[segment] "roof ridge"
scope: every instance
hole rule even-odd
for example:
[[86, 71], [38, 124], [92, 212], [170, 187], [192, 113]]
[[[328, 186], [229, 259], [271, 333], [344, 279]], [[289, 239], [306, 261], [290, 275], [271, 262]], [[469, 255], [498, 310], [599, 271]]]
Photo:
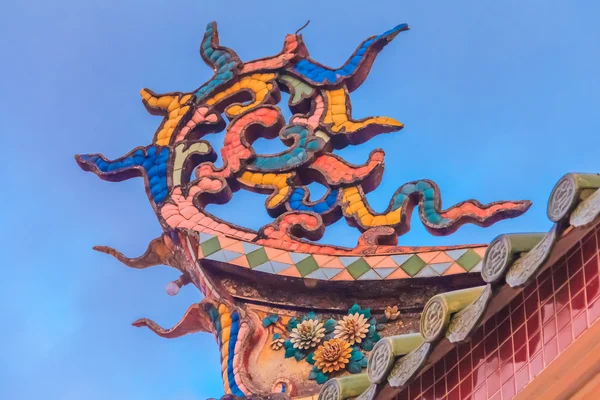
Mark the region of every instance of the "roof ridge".
[[[488, 246], [482, 262], [481, 276], [487, 284], [483, 286], [437, 294], [428, 301], [421, 316], [420, 332], [386, 337], [373, 348], [367, 367], [368, 383], [356, 375], [331, 380], [320, 390], [319, 399], [343, 400], [344, 385], [362, 383], [361, 399], [390, 399], [422, 372], [426, 365], [431, 365], [443, 357], [453, 346], [469, 340], [470, 336], [488, 319], [493, 316], [544, 270], [553, 264], [600, 222], [600, 174], [583, 174], [571, 173], [563, 176], [554, 187], [548, 202], [548, 217], [554, 224], [548, 233], [514, 234], [504, 234], [497, 237]], [[340, 387], [335, 392], [332, 387]]]

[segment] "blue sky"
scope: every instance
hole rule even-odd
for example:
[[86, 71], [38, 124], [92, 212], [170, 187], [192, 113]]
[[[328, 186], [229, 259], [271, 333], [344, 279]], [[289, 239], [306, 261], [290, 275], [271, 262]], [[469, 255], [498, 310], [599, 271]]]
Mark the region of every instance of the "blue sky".
[[[0, 65], [0, 128], [5, 166], [1, 173], [4, 194], [0, 202], [3, 281], [0, 341], [0, 398], [12, 399], [163, 400], [203, 399], [222, 395], [217, 348], [212, 337], [204, 333], [169, 341], [129, 325], [140, 316], [170, 327], [200, 295], [190, 286], [175, 297], [167, 297], [163, 286], [178, 275], [164, 266], [136, 272], [91, 249], [94, 244], [112, 245], [130, 256], [139, 255], [160, 231], [139, 179], [111, 185], [79, 170], [73, 159], [74, 153], [100, 152], [116, 158], [137, 146], [148, 144], [160, 120], [146, 113], [137, 94], [143, 86], [158, 92], [193, 90], [212, 75], [197, 53], [206, 22], [218, 20], [222, 43], [234, 49], [244, 61], [278, 53], [286, 36], [311, 20], [303, 35], [313, 58], [332, 66], [341, 65], [363, 39], [406, 21], [412, 30], [401, 34], [380, 54], [366, 83], [352, 95], [354, 116], [385, 115], [403, 121], [406, 129], [339, 152], [351, 162], [363, 162], [372, 148], [386, 148], [386, 171], [382, 185], [368, 200], [381, 211], [398, 185], [414, 179], [429, 178], [439, 183], [446, 206], [471, 197], [486, 202], [503, 199], [531, 199], [535, 204], [525, 216], [484, 229], [469, 226], [446, 238], [430, 237], [418, 222], [399, 242], [412, 245], [482, 243], [503, 232], [545, 231], [550, 225], [544, 213], [548, 194], [557, 180], [567, 171], [600, 172], [597, 156], [600, 129], [599, 38], [597, 20], [600, 8], [597, 1], [439, 1], [417, 2], [381, 1], [209, 1], [22, 0], [3, 3], [0, 30], [2, 58]], [[211, 208], [212, 212], [254, 229], [269, 221], [262, 196], [239, 192], [231, 204]], [[330, 227], [324, 239], [352, 246], [359, 234], [339, 223]], [[239, 213], [242, 204], [252, 207], [253, 213]]]

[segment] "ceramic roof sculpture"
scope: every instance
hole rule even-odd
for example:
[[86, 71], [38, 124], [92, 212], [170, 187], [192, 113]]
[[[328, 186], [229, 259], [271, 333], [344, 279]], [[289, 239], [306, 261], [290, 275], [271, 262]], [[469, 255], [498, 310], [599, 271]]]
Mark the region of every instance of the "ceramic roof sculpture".
[[[146, 318], [135, 322], [169, 338], [200, 331], [215, 333], [220, 350], [225, 392], [240, 396], [281, 391], [297, 397], [317, 393], [320, 385], [334, 377], [351, 374], [368, 383], [361, 373], [373, 362], [366, 359], [377, 343], [391, 343], [397, 335], [415, 330], [420, 309], [431, 296], [450, 289], [460, 289], [458, 305], [468, 304], [490, 290], [477, 287], [486, 245], [468, 245], [437, 247], [398, 246], [398, 237], [409, 230], [412, 211], [417, 206], [419, 218], [431, 235], [449, 235], [466, 222], [483, 226], [523, 214], [531, 206], [529, 201], [500, 201], [485, 205], [471, 199], [443, 209], [439, 186], [427, 179], [401, 184], [383, 212], [374, 211], [364, 195], [378, 188], [384, 167], [384, 150], [374, 150], [363, 165], [352, 165], [333, 151], [366, 142], [376, 135], [402, 130], [403, 124], [389, 117], [353, 118], [349, 95], [364, 82], [378, 53], [408, 26], [403, 24], [364, 41], [340, 68], [325, 67], [311, 58], [300, 33], [287, 35], [280, 54], [243, 63], [233, 50], [220, 45], [216, 23], [208, 24], [199, 50], [204, 62], [216, 72], [210, 80], [194, 91], [157, 94], [145, 88], [140, 92], [147, 111], [163, 118], [150, 144], [140, 147], [113, 161], [99, 154], [76, 155], [79, 167], [111, 182], [142, 176], [150, 202], [164, 231], [139, 258], [129, 258], [109, 247], [95, 248], [112, 255], [130, 267], [142, 269], [163, 263], [181, 271], [181, 277], [167, 286], [168, 294], [176, 294], [182, 286], [192, 282], [205, 298], [191, 307], [176, 326], [166, 330]], [[218, 218], [207, 211], [205, 205], [227, 203], [240, 188], [268, 196], [264, 204], [273, 221], [255, 232]], [[342, 218], [363, 233], [354, 249], [317, 243], [328, 225]], [[401, 339], [393, 354], [418, 346], [428, 349], [444, 328], [423, 326], [425, 343], [419, 335]], [[257, 154], [252, 143], [259, 138], [281, 140], [288, 148], [279, 154]], [[225, 131], [220, 166], [215, 164], [217, 157], [209, 141], [210, 134]], [[322, 199], [312, 199], [307, 185], [316, 181], [328, 189]], [[282, 91], [289, 93], [290, 120], [285, 122], [279, 105]], [[378, 366], [376, 380], [378, 384], [389, 371]], [[441, 313], [446, 300], [427, 304]]]

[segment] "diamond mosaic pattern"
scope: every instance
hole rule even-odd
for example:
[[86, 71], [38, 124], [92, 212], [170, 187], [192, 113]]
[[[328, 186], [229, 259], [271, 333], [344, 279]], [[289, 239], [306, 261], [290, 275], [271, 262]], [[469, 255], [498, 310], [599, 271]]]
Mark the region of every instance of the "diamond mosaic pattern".
[[347, 268], [348, 272], [355, 278], [353, 279], [358, 279], [366, 273], [371, 270], [371, 268], [367, 262], [362, 257], [358, 257], [353, 263], [348, 265]]
[[220, 250], [221, 250], [221, 246], [219, 242], [218, 237], [213, 237], [205, 241], [200, 244], [202, 251], [205, 256], [208, 256]]
[[455, 261], [466, 270], [469, 271], [472, 269], [478, 264], [481, 259], [481, 257], [476, 253], [473, 250], [469, 249]]
[[254, 268], [265, 263], [269, 261], [268, 257], [264, 248], [261, 247], [251, 252], [246, 255], [250, 268]]
[[411, 254], [363, 256], [336, 256], [288, 252], [284, 250], [265, 247], [253, 243], [243, 242], [223, 236], [201, 234], [198, 257], [219, 262], [228, 263], [262, 272], [286, 276], [325, 280], [369, 280], [423, 278], [450, 275], [471, 272], [480, 272], [483, 257], [486, 247], [478, 247], [441, 251], [430, 251]]
[[404, 263], [400, 265], [401, 268], [411, 276], [417, 275], [416, 274], [420, 271], [421, 271], [426, 264], [422, 259], [415, 255], [412, 255], [411, 257], [407, 259]]
[[300, 273], [302, 277], [306, 276], [319, 269], [318, 263], [314, 260], [313, 256], [307, 256], [309, 257], [303, 259], [300, 261], [296, 263], [296, 267]]

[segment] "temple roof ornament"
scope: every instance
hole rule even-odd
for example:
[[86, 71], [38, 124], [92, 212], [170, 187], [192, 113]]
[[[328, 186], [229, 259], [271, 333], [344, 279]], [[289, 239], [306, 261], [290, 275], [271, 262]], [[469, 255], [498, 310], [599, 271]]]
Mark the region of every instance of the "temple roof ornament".
[[[370, 206], [365, 194], [377, 189], [384, 170], [384, 150], [374, 150], [363, 164], [352, 165], [334, 152], [347, 146], [361, 144], [379, 134], [400, 131], [404, 124], [390, 117], [354, 117], [349, 95], [364, 82], [379, 52], [409, 26], [402, 24], [362, 42], [342, 66], [332, 69], [312, 59], [300, 33], [286, 35], [281, 53], [244, 63], [233, 50], [221, 45], [215, 22], [208, 24], [199, 50], [202, 58], [215, 74], [196, 90], [158, 94], [146, 88], [141, 91], [142, 101], [149, 113], [163, 117], [150, 143], [111, 161], [100, 154], [76, 155], [78, 166], [108, 181], [121, 181], [135, 177], [144, 178], [147, 195], [164, 231], [139, 258], [130, 258], [107, 246], [95, 247], [133, 268], [142, 269], [163, 263], [179, 270], [180, 277], [167, 285], [167, 294], [176, 295], [182, 287], [192, 282], [204, 296], [201, 302], [190, 307], [180, 322], [168, 330], [145, 318], [133, 323], [170, 338], [196, 332], [213, 332], [219, 345], [225, 393], [239, 396], [280, 392], [297, 397], [318, 393], [319, 385], [329, 381], [323, 392], [324, 398], [343, 398], [344, 386], [332, 377], [352, 382], [348, 394], [373, 396], [383, 381], [403, 382], [407, 371], [416, 372], [441, 336], [450, 331], [455, 338], [464, 338], [475, 326], [491, 295], [478, 274], [487, 266], [483, 276], [491, 283], [504, 278], [518, 287], [531, 279], [559, 236], [556, 231], [540, 242], [541, 235], [528, 236], [525, 240], [498, 239], [488, 251], [488, 264], [483, 261], [487, 246], [478, 244], [422, 247], [398, 246], [398, 237], [409, 231], [412, 212], [415, 207], [424, 226], [432, 235], [449, 235], [466, 223], [487, 227], [503, 219], [520, 216], [532, 205], [529, 201], [498, 201], [486, 205], [470, 199], [444, 209], [437, 183], [424, 179], [402, 184], [393, 195], [387, 208], [379, 213]], [[265, 208], [273, 220], [256, 231], [218, 218], [204, 208], [209, 204], [227, 204], [238, 189], [266, 195]], [[573, 196], [598, 184], [594, 176], [569, 175], [559, 186], [548, 210], [551, 219], [561, 220], [578, 205]], [[328, 226], [342, 218], [362, 234], [354, 248], [317, 243]], [[288, 149], [276, 154], [258, 154], [252, 144], [259, 138], [282, 141]], [[586, 225], [594, 212], [597, 196], [591, 206], [576, 208], [573, 224]], [[212, 134], [225, 131], [220, 164], [209, 140]], [[279, 105], [282, 91], [290, 94], [288, 104], [293, 116], [286, 122]], [[321, 199], [312, 199], [308, 185], [315, 181], [327, 187]], [[513, 251], [530, 250], [530, 245], [538, 246], [507, 270]], [[417, 312], [431, 296], [451, 289], [458, 291], [439, 294], [427, 303], [419, 329]], [[421, 335], [400, 337], [420, 329]], [[404, 354], [402, 367], [394, 360]]]

